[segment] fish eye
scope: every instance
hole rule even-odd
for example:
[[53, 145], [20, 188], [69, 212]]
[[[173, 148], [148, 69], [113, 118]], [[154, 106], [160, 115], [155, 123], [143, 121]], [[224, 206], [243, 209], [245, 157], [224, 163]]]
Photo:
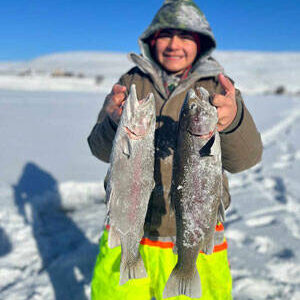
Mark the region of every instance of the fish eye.
[[189, 108], [191, 110], [195, 110], [197, 106], [195, 103], [192, 103]]

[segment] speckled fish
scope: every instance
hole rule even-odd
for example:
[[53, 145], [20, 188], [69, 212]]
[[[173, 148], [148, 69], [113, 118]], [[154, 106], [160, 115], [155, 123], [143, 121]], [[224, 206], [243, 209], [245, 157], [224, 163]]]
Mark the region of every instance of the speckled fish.
[[174, 297], [182, 294], [194, 298], [201, 298], [201, 288], [200, 277], [195, 264], [200, 250], [209, 255], [213, 252], [215, 227], [219, 218], [223, 219], [224, 209], [221, 202], [222, 192], [222, 172], [220, 138], [216, 128], [217, 120], [217, 109], [209, 103], [209, 93], [203, 88], [199, 88], [196, 94], [193, 89], [189, 90], [182, 108], [179, 122], [177, 146], [174, 162], [173, 183], [171, 198], [174, 206], [176, 217], [176, 244], [178, 255], [178, 261], [168, 280], [163, 293], [163, 298]]
[[149, 200], [154, 184], [154, 136], [156, 121], [155, 102], [153, 94], [149, 94], [145, 99], [138, 101], [135, 84], [130, 87], [130, 93], [125, 103], [119, 125], [116, 134], [110, 159], [111, 164], [108, 179], [107, 191], [108, 215], [110, 227], [108, 241], [109, 248], [113, 248], [121, 244], [120, 286], [130, 279], [148, 277], [139, 250], [139, 244], [144, 232], [143, 228]]

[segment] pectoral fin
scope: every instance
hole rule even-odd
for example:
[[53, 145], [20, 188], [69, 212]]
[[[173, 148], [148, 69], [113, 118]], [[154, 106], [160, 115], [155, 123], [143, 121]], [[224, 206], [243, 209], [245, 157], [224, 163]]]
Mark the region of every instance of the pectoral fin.
[[125, 135], [121, 141], [121, 147], [123, 152], [127, 157], [128, 159], [131, 156], [132, 152], [132, 147], [130, 141], [131, 140], [127, 137]]

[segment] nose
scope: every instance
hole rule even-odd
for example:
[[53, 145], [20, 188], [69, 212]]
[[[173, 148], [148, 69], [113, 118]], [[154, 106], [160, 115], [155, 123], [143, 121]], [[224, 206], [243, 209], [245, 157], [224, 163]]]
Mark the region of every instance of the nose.
[[181, 41], [180, 37], [176, 36], [178, 35], [173, 35], [170, 40], [168, 46], [170, 49], [175, 50], [173, 49], [178, 49], [180, 47]]

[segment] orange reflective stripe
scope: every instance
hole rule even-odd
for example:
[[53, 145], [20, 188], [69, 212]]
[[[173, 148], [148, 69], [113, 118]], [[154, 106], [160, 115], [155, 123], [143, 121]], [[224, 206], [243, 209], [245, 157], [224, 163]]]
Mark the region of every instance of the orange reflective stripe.
[[169, 242], [155, 241], [151, 240], [147, 238], [142, 238], [141, 242], [139, 243], [143, 245], [158, 247], [163, 248], [172, 248], [174, 247], [174, 243], [173, 242]]
[[216, 231], [224, 231], [224, 227], [222, 223], [220, 223], [216, 225]]
[[[169, 249], [174, 247], [174, 243], [170, 242], [154, 241], [151, 240], [147, 238], [143, 238], [140, 243], [140, 244], [150, 246], [162, 248], [169, 248]], [[228, 245], [226, 241], [224, 241], [224, 242], [218, 245], [215, 245], [214, 248], [213, 252], [217, 252], [222, 251], [228, 248]], [[200, 253], [203, 253], [201, 250]]]
[[227, 249], [228, 247], [227, 241], [225, 240], [222, 244], [216, 245], [214, 247], [214, 252], [217, 252], [222, 251]]
[[[165, 249], [171, 249], [174, 247], [174, 243], [173, 242], [155, 241], [152, 240], [147, 238], [142, 238], [141, 242], [139, 243], [142, 245], [152, 246], [153, 247], [157, 247]], [[214, 248], [213, 252], [217, 252], [225, 250], [228, 248], [228, 245], [226, 241], [224, 241], [224, 242], [218, 245], [215, 245]], [[224, 229], [224, 228], [223, 224], [219, 223], [221, 224], [216, 225], [216, 231], [223, 231]], [[109, 230], [110, 226], [108, 225], [106, 225], [106, 230]], [[200, 253], [205, 253], [201, 251], [200, 251]]]
[[[214, 254], [215, 252], [219, 252], [227, 249], [228, 247], [228, 245], [226, 241], [225, 240], [222, 244], [216, 245], [215, 245], [213, 250]], [[205, 253], [201, 251], [200, 251], [200, 253]]]

